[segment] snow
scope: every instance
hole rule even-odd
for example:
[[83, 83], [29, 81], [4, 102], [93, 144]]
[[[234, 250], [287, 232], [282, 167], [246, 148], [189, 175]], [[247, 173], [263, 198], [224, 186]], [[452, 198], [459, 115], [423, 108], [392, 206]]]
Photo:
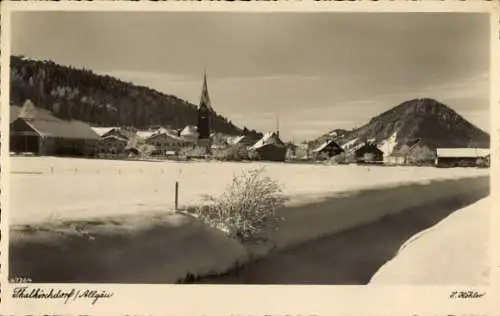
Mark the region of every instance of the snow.
[[268, 140], [272, 137], [274, 133], [272, 132], [266, 132], [260, 140], [256, 142], [253, 146], [249, 147], [252, 149], [256, 149], [261, 147], [265, 145]]
[[356, 139], [353, 139], [349, 141], [341, 146], [344, 150], [349, 149], [350, 149], [351, 146], [357, 142], [358, 138], [354, 138]]
[[396, 140], [397, 134], [397, 132], [394, 133], [394, 134], [389, 137], [389, 138], [381, 142], [380, 143], [378, 147], [383, 153], [384, 156], [388, 156], [392, 153], [394, 149], [397, 144]]
[[137, 131], [136, 134], [139, 138], [146, 139], [152, 136], [155, 132], [153, 131]]
[[172, 210], [174, 203], [174, 192], [175, 182], [179, 181], [179, 203], [181, 207], [203, 203], [205, 194], [218, 194], [224, 192], [232, 180], [233, 175], [239, 174], [242, 169], [265, 168], [265, 174], [278, 181], [282, 187], [284, 194], [291, 198], [286, 202], [290, 205], [300, 205], [322, 197], [330, 196], [334, 193], [385, 186], [393, 186], [403, 183], [425, 182], [434, 179], [449, 179], [487, 175], [488, 169], [453, 168], [449, 169], [405, 167], [375, 167], [351, 165], [337, 166], [302, 164], [268, 163], [192, 162], [159, 161], [154, 162], [42, 157], [11, 157], [9, 211], [10, 223], [28, 223], [50, 221], [56, 219], [79, 219]]
[[489, 149], [477, 148], [437, 148], [437, 156], [440, 157], [472, 157], [476, 158], [481, 157], [485, 157], [489, 155], [490, 154], [490, 150]]
[[94, 132], [100, 136], [102, 136], [112, 130], [116, 128], [117, 127], [92, 127], [92, 130], [94, 130]]
[[[337, 166], [273, 163], [163, 162], [123, 161], [34, 157], [11, 157], [11, 165], [9, 211], [8, 218], [11, 228], [10, 239], [16, 246], [11, 251], [35, 271], [65, 270], [86, 282], [97, 277], [99, 282], [114, 283], [118, 282], [171, 283], [189, 274], [198, 275], [225, 272], [237, 263], [244, 263], [252, 258], [266, 255], [271, 249], [282, 249], [351, 227], [375, 220], [419, 202], [424, 198], [432, 200], [455, 191], [459, 186], [444, 190], [425, 190], [410, 197], [400, 193], [387, 192], [383, 195], [371, 195], [363, 200], [352, 200], [353, 207], [348, 203], [325, 199], [336, 194], [340, 196], [358, 194], [355, 190], [414, 182], [425, 183], [433, 179], [449, 179], [487, 175], [488, 169], [450, 169], [395, 167]], [[271, 235], [271, 243], [248, 248], [190, 217], [172, 212], [175, 181], [180, 181], [180, 205], [201, 203], [203, 194], [223, 192], [232, 179], [242, 169], [260, 167], [265, 167], [265, 173], [282, 184], [284, 193], [291, 198], [286, 204], [295, 208], [281, 210], [280, 216], [286, 217], [280, 229]], [[37, 261], [36, 255], [22, 246], [34, 242], [48, 260]], [[63, 249], [69, 242], [80, 251], [58, 253], [51, 243], [60, 244]], [[74, 262], [86, 262], [88, 267], [82, 271], [81, 266], [75, 267]], [[468, 182], [460, 187], [468, 191], [470, 186]], [[33, 225], [27, 234], [25, 224]], [[79, 237], [81, 231], [88, 239]], [[61, 220], [77, 221], [69, 224]]]
[[488, 254], [489, 236], [489, 225], [491, 198], [488, 197], [453, 213], [436, 225], [410, 238], [401, 248], [396, 257], [381, 267], [371, 280], [371, 284], [429, 284], [452, 285], [487, 285], [489, 281], [489, 258]]

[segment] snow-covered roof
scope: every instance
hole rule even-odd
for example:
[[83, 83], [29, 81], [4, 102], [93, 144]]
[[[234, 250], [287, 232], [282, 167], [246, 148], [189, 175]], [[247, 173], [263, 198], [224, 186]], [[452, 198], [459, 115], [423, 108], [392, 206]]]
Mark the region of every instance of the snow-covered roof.
[[160, 127], [160, 128], [154, 131], [148, 138], [154, 137], [155, 136], [162, 135], [162, 134], [174, 139], [180, 139], [180, 138], [177, 133], [177, 131], [169, 129], [162, 127]]
[[330, 140], [326, 141], [321, 145], [312, 151], [315, 152], [319, 152], [326, 148], [326, 147], [332, 143], [334, 143], [334, 140]]
[[238, 136], [234, 138], [231, 141], [232, 144], [238, 144], [245, 139], [245, 136]]
[[349, 147], [355, 143], [358, 139], [359, 138], [355, 138], [347, 142], [341, 146], [344, 149], [348, 149], [348, 147]]
[[437, 148], [436, 150], [438, 158], [439, 157], [447, 157], [452, 158], [452, 157], [456, 158], [463, 157], [475, 157], [475, 158], [488, 156], [490, 153], [490, 149], [478, 148]]
[[113, 139], [124, 142], [128, 142], [128, 140], [122, 137], [121, 137], [114, 135], [110, 135], [106, 136], [100, 139], [103, 140]]
[[197, 130], [197, 126], [191, 125], [187, 125], [181, 132], [181, 136], [197, 136], [198, 134]]
[[152, 136], [155, 132], [150, 130], [145, 130], [147, 131], [141, 130], [143, 131], [137, 131], [136, 135], [140, 138], [145, 139], [146, 139]]
[[271, 144], [275, 144], [279, 145], [284, 146], [284, 145], [276, 134], [277, 133], [271, 132], [266, 132], [260, 140], [256, 142], [253, 146], [250, 147], [250, 149], [257, 149], [266, 145]]
[[91, 127], [94, 132], [100, 136], [102, 136], [114, 129], [117, 127]]

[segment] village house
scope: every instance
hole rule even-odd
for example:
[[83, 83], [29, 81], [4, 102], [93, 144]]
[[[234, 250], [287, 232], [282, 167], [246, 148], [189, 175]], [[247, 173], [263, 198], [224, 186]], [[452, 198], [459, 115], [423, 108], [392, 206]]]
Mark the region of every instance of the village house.
[[121, 137], [114, 135], [110, 135], [102, 137], [101, 137], [99, 141], [98, 140], [97, 151], [100, 154], [105, 154], [118, 155], [123, 153], [125, 149], [128, 142], [128, 140], [122, 137]]
[[490, 150], [483, 148], [436, 148], [436, 154], [435, 165], [438, 167], [474, 167], [481, 166], [485, 163], [489, 164]]
[[436, 156], [435, 151], [421, 141], [419, 140], [415, 140], [401, 146], [398, 150], [394, 150], [388, 157], [387, 163], [393, 165], [432, 165], [434, 162]]
[[28, 99], [21, 108], [17, 117], [11, 117], [10, 132], [10, 151], [16, 153], [32, 153], [37, 155], [86, 156], [94, 156], [99, 138], [99, 137], [87, 123], [75, 120], [64, 120], [56, 117], [49, 111], [37, 107]]
[[145, 144], [151, 145], [155, 147], [153, 154], [154, 155], [166, 156], [168, 152], [172, 152], [177, 153], [185, 146], [190, 143], [185, 140], [175, 134], [175, 133], [164, 130], [153, 134], [145, 140]]
[[199, 135], [197, 131], [197, 127], [193, 125], [187, 125], [180, 133], [180, 137], [187, 142], [194, 144], [196, 144], [198, 140]]
[[338, 155], [344, 152], [344, 149], [339, 145], [332, 139], [326, 141], [315, 149], [313, 151], [313, 155], [314, 153], [316, 159], [328, 159]]
[[361, 163], [383, 163], [383, 157], [384, 153], [373, 143], [366, 143], [354, 151], [354, 156], [356, 160], [356, 162]]
[[210, 136], [211, 142], [211, 146], [212, 150], [223, 150], [229, 147], [230, 146], [228, 137], [221, 133], [212, 133]]
[[267, 132], [262, 138], [249, 148], [249, 150], [254, 156], [257, 160], [272, 161], [285, 161], [287, 148], [283, 141], [279, 137], [278, 133], [274, 132]]

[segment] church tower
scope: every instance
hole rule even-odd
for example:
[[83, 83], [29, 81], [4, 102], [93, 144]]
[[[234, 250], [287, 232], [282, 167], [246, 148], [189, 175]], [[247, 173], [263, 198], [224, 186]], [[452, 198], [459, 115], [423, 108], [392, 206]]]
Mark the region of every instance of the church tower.
[[212, 128], [211, 124], [211, 120], [213, 112], [211, 105], [209, 96], [208, 92], [206, 71], [205, 71], [200, 102], [198, 109], [198, 121], [197, 125], [198, 137], [200, 145], [209, 145], [210, 141], [210, 136]]

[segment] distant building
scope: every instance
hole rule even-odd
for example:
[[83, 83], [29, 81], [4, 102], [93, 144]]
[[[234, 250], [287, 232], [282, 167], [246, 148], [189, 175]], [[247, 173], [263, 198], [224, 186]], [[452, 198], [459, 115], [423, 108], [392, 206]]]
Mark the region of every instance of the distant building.
[[282, 142], [277, 133], [273, 132], [268, 132], [257, 142], [252, 146], [248, 149], [256, 155], [256, 159], [260, 160], [269, 161], [285, 161], [287, 148], [285, 144]]
[[99, 136], [87, 123], [75, 120], [65, 120], [57, 118], [49, 111], [36, 107], [31, 101], [27, 100], [19, 112], [18, 117], [13, 119], [10, 125], [10, 151], [17, 153], [32, 153], [38, 155], [59, 155], [82, 156], [91, 156], [95, 154]]
[[325, 158], [330, 158], [340, 154], [344, 152], [344, 149], [339, 145], [332, 139], [326, 141], [315, 149], [313, 151], [314, 154]]
[[380, 150], [375, 144], [371, 143], [365, 143], [365, 144], [356, 150], [354, 151], [354, 155], [357, 162], [360, 163], [382, 163], [383, 161], [383, 151]]
[[228, 148], [230, 144], [229, 145], [228, 137], [224, 135], [221, 133], [212, 133], [210, 137], [211, 141], [211, 148], [214, 150], [222, 150]]
[[114, 135], [108, 135], [110, 136], [101, 137], [101, 138], [98, 142], [97, 148], [97, 152], [101, 154], [109, 154], [118, 155], [124, 152], [125, 149], [128, 142], [128, 140], [124, 138]]
[[184, 140], [190, 142], [194, 144], [197, 144], [199, 137], [198, 129], [197, 126], [189, 125], [187, 125], [180, 133], [180, 137]]
[[178, 153], [180, 150], [182, 148], [188, 144], [188, 142], [180, 137], [164, 131], [163, 132], [155, 133], [145, 140], [145, 144], [152, 145], [155, 147], [154, 154], [162, 156], [165, 156], [167, 152], [173, 152]]
[[481, 148], [436, 148], [436, 154], [435, 165], [439, 167], [472, 167], [481, 166], [485, 161], [489, 163], [490, 151], [489, 149]]
[[387, 158], [387, 163], [394, 165], [432, 165], [434, 162], [436, 156], [435, 151], [428, 146], [419, 140], [415, 140], [403, 145], [398, 150], [394, 150]]

